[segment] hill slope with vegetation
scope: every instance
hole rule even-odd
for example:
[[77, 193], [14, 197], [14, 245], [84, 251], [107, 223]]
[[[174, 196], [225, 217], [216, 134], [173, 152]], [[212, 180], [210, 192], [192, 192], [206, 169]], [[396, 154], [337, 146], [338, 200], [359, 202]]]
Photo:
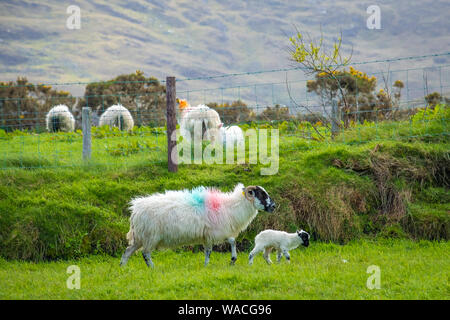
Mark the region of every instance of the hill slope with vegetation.
[[[0, 37], [1, 41], [0, 68], [4, 80], [15, 80], [18, 74], [27, 75], [31, 81], [38, 80], [52, 83], [70, 81], [93, 81], [102, 80], [138, 69], [162, 79], [167, 75], [174, 75], [181, 78], [205, 76], [246, 71], [254, 71], [287, 67], [289, 54], [280, 57], [280, 51], [286, 48], [288, 37], [295, 32], [293, 25], [297, 25], [313, 36], [317, 36], [321, 28], [325, 34], [336, 36], [336, 30], [341, 30], [346, 41], [346, 49], [353, 48], [354, 56], [363, 61], [414, 55], [421, 55], [449, 51], [448, 40], [449, 20], [442, 14], [449, 11], [448, 1], [384, 1], [379, 4], [381, 11], [381, 30], [370, 30], [366, 26], [368, 4], [352, 1], [265, 1], [263, 7], [259, 1], [164, 1], [145, 0], [121, 1], [96, 1], [80, 0], [75, 3], [81, 8], [81, 30], [70, 30], [66, 28], [66, 21], [69, 16], [66, 11], [69, 4], [57, 0], [37, 1], [0, 1]], [[435, 58], [432, 63], [446, 63], [448, 57]]]
[[[450, 218], [449, 194], [450, 159], [447, 123], [437, 119], [441, 134], [413, 136], [425, 128], [433, 129], [433, 123], [429, 122], [417, 127], [408, 127], [406, 122], [395, 130], [397, 139], [392, 139], [392, 122], [375, 127], [369, 123], [348, 130], [333, 141], [304, 140], [281, 131], [279, 173], [272, 176], [260, 176], [260, 165], [181, 165], [178, 173], [168, 173], [165, 155], [166, 136], [159, 134], [159, 140], [154, 140], [157, 134], [127, 136], [125, 144], [123, 135], [104, 137], [98, 144], [120, 142], [117, 146], [131, 152], [108, 152], [96, 159], [95, 155], [90, 165], [83, 165], [81, 159], [81, 138], [75, 134], [66, 140], [68, 134], [60, 133], [61, 139], [45, 139], [46, 134], [40, 135], [42, 157], [6, 153], [3, 159], [4, 169], [0, 171], [0, 256], [8, 259], [45, 260], [77, 258], [89, 254], [104, 253], [116, 256], [122, 252], [126, 245], [125, 235], [128, 230], [129, 202], [132, 197], [166, 190], [190, 188], [200, 185], [215, 186], [223, 190], [231, 190], [237, 182], [264, 186], [278, 205], [274, 214], [261, 213], [238, 239], [241, 250], [248, 249], [256, 233], [267, 228], [292, 231], [300, 227], [310, 232], [315, 241], [331, 241], [342, 244], [354, 239], [388, 237], [437, 240], [449, 238]], [[45, 158], [45, 143], [64, 154], [64, 147], [79, 148], [70, 158], [80, 158], [71, 165]], [[27, 136], [10, 133], [3, 136], [10, 145], [19, 145]], [[147, 141], [157, 141], [159, 149], [139, 148]], [[224, 245], [215, 248], [221, 250], [228, 248]]]

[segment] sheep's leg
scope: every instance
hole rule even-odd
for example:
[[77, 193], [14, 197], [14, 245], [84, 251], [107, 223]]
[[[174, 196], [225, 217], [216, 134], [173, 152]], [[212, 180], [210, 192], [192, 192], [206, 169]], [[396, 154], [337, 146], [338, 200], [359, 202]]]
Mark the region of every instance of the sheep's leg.
[[265, 248], [263, 256], [266, 261], [269, 265], [273, 263], [272, 262], [270, 258], [270, 255], [272, 248], [268, 247], [266, 248]]
[[282, 252], [279, 248], [277, 251], [277, 262], [279, 263], [281, 260], [282, 256]]
[[146, 250], [142, 252], [142, 255], [148, 267], [154, 268], [154, 265], [151, 258], [151, 251]]
[[209, 262], [210, 258], [210, 255], [212, 251], [212, 245], [205, 245], [205, 261], [204, 265], [207, 266]]
[[134, 244], [126, 248], [124, 255], [123, 253], [120, 264], [120, 266], [122, 266], [126, 265], [127, 262], [130, 257], [135, 251], [139, 249], [140, 246], [136, 244]]
[[256, 247], [250, 252], [249, 257], [249, 265], [252, 265], [253, 263], [254, 256], [263, 250], [264, 248], [258, 246], [254, 246]]
[[288, 262], [290, 262], [290, 256], [289, 252], [285, 249], [282, 249], [282, 252]]
[[234, 265], [237, 259], [236, 245], [235, 238], [228, 238], [228, 240], [231, 246], [231, 260], [230, 264], [233, 265]]

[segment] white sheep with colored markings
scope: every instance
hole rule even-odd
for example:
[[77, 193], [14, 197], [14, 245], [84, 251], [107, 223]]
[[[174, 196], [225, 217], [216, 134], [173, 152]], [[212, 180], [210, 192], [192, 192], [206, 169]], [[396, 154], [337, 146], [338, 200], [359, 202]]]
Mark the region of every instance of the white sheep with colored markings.
[[261, 232], [255, 237], [255, 246], [249, 255], [249, 264], [252, 265], [254, 256], [263, 250], [264, 252], [263, 256], [267, 263], [271, 265], [270, 253], [274, 247], [277, 251], [277, 262], [281, 262], [282, 255], [284, 255], [287, 261], [290, 261], [289, 251], [294, 249], [301, 245], [308, 247], [310, 235], [306, 231], [302, 230], [292, 233], [268, 229]]
[[118, 104], [110, 107], [106, 109], [104, 113], [101, 116], [99, 120], [99, 126], [109, 125], [111, 127], [116, 127], [120, 130], [129, 131], [133, 129], [134, 125], [134, 121], [132, 116], [130, 112], [123, 105]]
[[211, 142], [220, 141], [220, 130], [223, 124], [218, 113], [213, 109], [203, 104], [193, 107], [185, 100], [182, 99], [178, 100], [180, 113], [179, 118], [181, 136], [188, 141], [192, 141], [192, 137], [195, 141], [210, 140]]
[[242, 184], [237, 184], [232, 192], [225, 193], [213, 188], [209, 188], [201, 186], [191, 190], [169, 191], [154, 194], [149, 196], [136, 198], [131, 201], [130, 229], [127, 235], [129, 245], [121, 259], [121, 266], [125, 265], [132, 254], [142, 247], [142, 253], [147, 266], [154, 267], [151, 257], [151, 252], [157, 249], [174, 248], [186, 245], [203, 244], [205, 249], [205, 266], [208, 264], [213, 245], [227, 240], [231, 245], [231, 264], [234, 264], [237, 258], [235, 239], [250, 223], [256, 216], [259, 210], [273, 212], [275, 205], [264, 188], [257, 186], [250, 186], [246, 187]]
[[70, 132], [74, 131], [75, 127], [75, 119], [67, 106], [62, 104], [53, 107], [46, 115], [46, 127], [49, 132], [54, 132], [59, 131]]

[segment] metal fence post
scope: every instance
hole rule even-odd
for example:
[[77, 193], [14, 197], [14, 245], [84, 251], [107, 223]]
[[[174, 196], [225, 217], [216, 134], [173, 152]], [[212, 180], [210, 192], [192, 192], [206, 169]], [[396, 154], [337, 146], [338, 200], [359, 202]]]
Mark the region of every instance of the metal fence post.
[[172, 135], [176, 130], [176, 111], [175, 107], [176, 99], [176, 84], [175, 77], [166, 77], [166, 106], [167, 128], [168, 154], [168, 168], [169, 172], [178, 172], [178, 167], [177, 165], [178, 161], [178, 157], [176, 142], [171, 139]]
[[91, 120], [90, 107], [83, 107], [82, 110], [82, 122], [83, 144], [83, 159], [86, 160], [90, 160], [91, 156]]

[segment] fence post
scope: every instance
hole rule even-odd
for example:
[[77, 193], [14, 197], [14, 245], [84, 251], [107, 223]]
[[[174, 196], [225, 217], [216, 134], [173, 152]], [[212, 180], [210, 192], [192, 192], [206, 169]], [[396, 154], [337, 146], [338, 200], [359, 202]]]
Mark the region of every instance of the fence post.
[[176, 99], [176, 84], [175, 77], [166, 77], [166, 106], [167, 128], [168, 154], [168, 168], [169, 172], [178, 172], [178, 165], [177, 167], [178, 160], [178, 156], [176, 142], [171, 140], [172, 135], [176, 130], [176, 111], [175, 107]]
[[340, 123], [338, 108], [336, 99], [332, 99], [331, 115], [332, 121], [332, 129], [331, 127], [332, 135], [333, 137], [337, 135], [339, 131], [339, 127]]
[[83, 159], [86, 160], [90, 160], [91, 156], [91, 122], [90, 111], [90, 107], [83, 107], [82, 110], [82, 122], [83, 144]]

